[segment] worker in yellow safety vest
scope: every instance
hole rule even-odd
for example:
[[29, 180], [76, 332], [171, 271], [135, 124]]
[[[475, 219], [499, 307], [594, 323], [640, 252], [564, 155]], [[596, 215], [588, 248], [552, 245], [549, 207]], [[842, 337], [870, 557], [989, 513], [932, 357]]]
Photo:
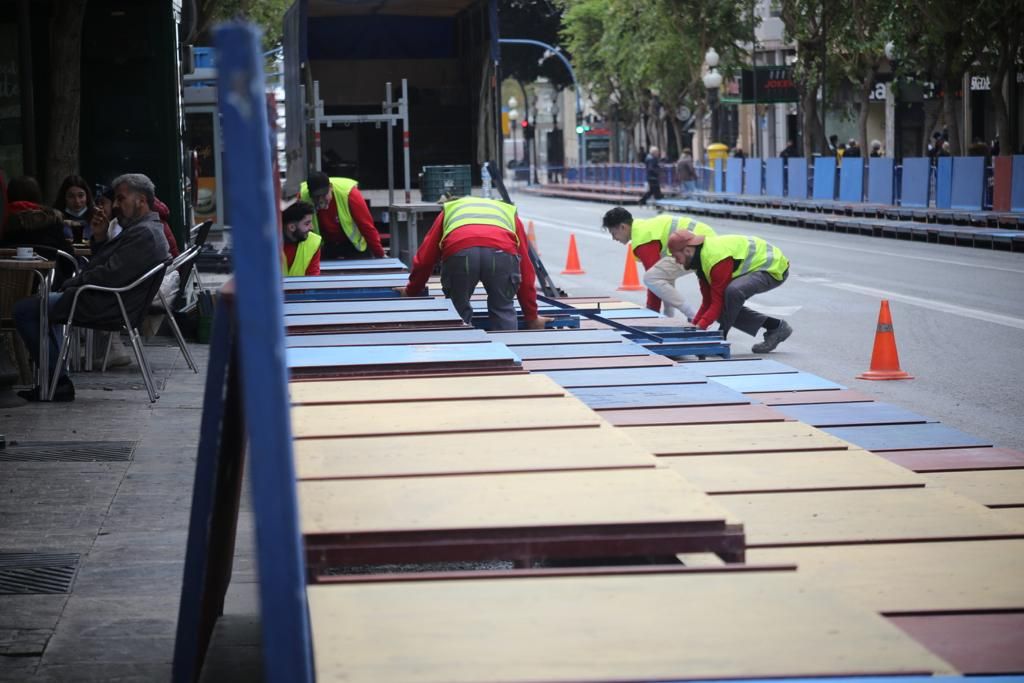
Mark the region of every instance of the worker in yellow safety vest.
[[756, 338], [758, 331], [764, 327], [764, 339], [752, 346], [753, 353], [769, 353], [792, 334], [792, 328], [787, 322], [747, 308], [744, 302], [754, 295], [772, 290], [785, 282], [789, 273], [789, 262], [780, 249], [758, 237], [739, 235], [706, 236], [681, 230], [671, 235], [668, 242], [669, 250], [678, 263], [685, 267], [696, 271], [703, 299], [692, 323], [701, 329], [706, 329], [712, 322], [718, 321], [724, 337], [733, 326]]
[[359, 190], [357, 181], [348, 178], [330, 177], [321, 172], [314, 172], [300, 185], [299, 200], [314, 204], [316, 211], [313, 217], [312, 230], [323, 238], [323, 256], [324, 260], [382, 258], [385, 254], [380, 237], [367, 204]]
[[285, 276], [311, 276], [320, 274], [320, 253], [322, 240], [320, 235], [312, 232], [313, 205], [303, 201], [297, 201], [288, 206], [282, 213], [282, 235], [283, 239], [282, 256], [282, 271]]
[[715, 231], [708, 225], [690, 216], [663, 214], [647, 219], [635, 219], [624, 207], [615, 207], [607, 212], [603, 219], [603, 225], [615, 240], [625, 244], [631, 244], [633, 253], [645, 268], [644, 283], [648, 289], [647, 307], [658, 312], [664, 303], [664, 313], [670, 317], [677, 311], [691, 321], [696, 310], [687, 303], [676, 287], [676, 281], [690, 272], [681, 267], [669, 254], [668, 239], [675, 231], [684, 230], [703, 235], [715, 235]]

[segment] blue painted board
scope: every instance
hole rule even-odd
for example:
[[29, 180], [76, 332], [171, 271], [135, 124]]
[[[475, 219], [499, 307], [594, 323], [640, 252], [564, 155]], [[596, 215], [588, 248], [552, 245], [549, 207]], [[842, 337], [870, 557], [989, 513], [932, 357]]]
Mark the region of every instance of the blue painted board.
[[833, 157], [817, 157], [814, 162], [812, 198], [816, 200], [822, 200], [831, 201], [835, 199], [835, 183], [836, 159]]
[[355, 289], [377, 289], [382, 292], [380, 298], [398, 297], [400, 295], [392, 290], [396, 287], [404, 287], [408, 282], [404, 277], [384, 280], [353, 280], [315, 281], [309, 280], [297, 283], [284, 283], [282, 288], [286, 295], [297, 292], [307, 292], [311, 291], [318, 292], [341, 291]]
[[383, 258], [379, 259], [363, 259], [335, 260], [321, 261], [321, 272], [339, 272], [373, 270], [381, 271], [391, 269], [396, 269], [407, 270], [407, 266], [403, 262], [396, 258]]
[[968, 210], [981, 211], [984, 197], [985, 169], [985, 157], [980, 157], [953, 157], [952, 176], [951, 208]]
[[590, 330], [578, 329], [576, 330], [558, 330], [502, 332], [491, 332], [486, 334], [486, 338], [512, 346], [562, 344], [582, 344], [623, 342], [624, 336], [615, 330]]
[[788, 181], [787, 186], [787, 196], [794, 199], [807, 199], [808, 175], [807, 160], [804, 158], [789, 158], [787, 166]]
[[830, 427], [823, 429], [833, 435], [867, 450], [879, 451], [966, 447], [991, 446], [991, 443], [940, 423], [868, 426]]
[[634, 309], [604, 309], [600, 312], [599, 316], [612, 320], [632, 319], [647, 318], [661, 318], [660, 313], [646, 308], [638, 308]]
[[542, 372], [564, 388], [571, 389], [582, 387], [618, 387], [634, 385], [700, 383], [707, 382], [704, 377], [692, 372], [682, 364], [676, 366], [592, 369], [546, 371]]
[[1024, 212], [1024, 155], [1015, 155], [1012, 159], [1011, 192], [1011, 211], [1016, 212]]
[[611, 343], [577, 344], [528, 345], [513, 347], [516, 353], [524, 360], [535, 360], [561, 358], [588, 358], [651, 355], [650, 351], [639, 345], [629, 342]]
[[519, 363], [519, 357], [502, 344], [496, 343], [477, 344], [444, 344], [414, 345], [288, 348], [286, 352], [287, 367], [292, 370], [318, 368], [374, 366], [407, 366], [421, 364], [450, 364], [506, 361], [510, 363]]
[[777, 406], [777, 410], [798, 420], [816, 427], [895, 424], [908, 423], [924, 423], [933, 421], [925, 417], [891, 404], [879, 402], [852, 402], [850, 403], [841, 403]]
[[411, 312], [336, 314], [286, 316], [284, 320], [286, 328], [379, 326], [400, 326], [404, 324], [419, 324], [434, 323], [445, 327], [455, 323], [464, 324], [460, 316], [453, 311], [420, 311]]
[[689, 362], [682, 365], [694, 373], [706, 377], [731, 376], [764, 374], [797, 373], [797, 369], [779, 362], [768, 359], [751, 359], [749, 360], [709, 361]]
[[936, 169], [936, 177], [935, 204], [936, 208], [946, 209], [951, 208], [952, 196], [952, 183], [953, 157], [939, 157]]
[[894, 159], [879, 157], [877, 158], [869, 158], [868, 185], [868, 201], [874, 204], [893, 205], [893, 185]]
[[286, 347], [326, 347], [382, 345], [431, 344], [486, 343], [490, 341], [485, 331], [472, 328], [453, 328], [455, 329], [406, 331], [386, 330], [364, 333], [351, 333], [292, 335], [286, 337]]
[[690, 383], [684, 384], [633, 385], [629, 386], [574, 388], [570, 392], [594, 410], [622, 409], [655, 407], [726, 405], [749, 404], [750, 400], [741, 394], [713, 383]]
[[744, 162], [744, 170], [745, 174], [744, 183], [744, 194], [758, 196], [762, 194], [763, 174], [762, 160], [759, 158], [747, 158]]
[[407, 311], [434, 311], [455, 310], [449, 300], [429, 297], [417, 298], [410, 298], [405, 297], [385, 300], [363, 299], [352, 301], [324, 301], [284, 303], [284, 315], [309, 315], [333, 313], [375, 313]]
[[725, 174], [726, 190], [727, 193], [738, 194], [742, 193], [742, 160], [733, 158], [727, 161]]
[[288, 276], [281, 279], [287, 285], [326, 282], [378, 281], [382, 281], [401, 280], [407, 283], [408, 279], [406, 276], [394, 273], [366, 273], [362, 274], [323, 274], [315, 276]]
[[863, 202], [864, 158], [853, 157], [844, 158], [840, 168], [840, 177], [839, 198], [842, 201], [858, 203]]
[[723, 159], [716, 159], [713, 163], [714, 191], [720, 193], [725, 191]]
[[846, 387], [805, 372], [760, 375], [725, 376], [709, 378], [732, 389], [745, 393], [785, 391], [796, 391], [830, 389], [841, 389]]
[[765, 195], [773, 197], [781, 197], [784, 195], [785, 173], [785, 160], [781, 158], [768, 158], [765, 163]]
[[922, 157], [916, 158], [907, 158], [903, 160], [901, 184], [901, 206], [913, 208], [925, 208], [929, 207], [930, 159]]

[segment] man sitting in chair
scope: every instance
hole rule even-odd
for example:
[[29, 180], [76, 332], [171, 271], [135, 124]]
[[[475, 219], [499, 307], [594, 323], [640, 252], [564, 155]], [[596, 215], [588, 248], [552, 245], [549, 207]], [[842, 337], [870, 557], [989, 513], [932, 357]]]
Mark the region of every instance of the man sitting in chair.
[[[99, 250], [80, 273], [64, 282], [59, 293], [51, 293], [48, 304], [50, 323], [67, 321], [76, 289], [87, 284], [109, 287], [122, 287], [133, 282], [146, 272], [169, 258], [169, 250], [159, 215], [151, 208], [154, 198], [155, 186], [146, 175], [130, 173], [120, 176], [113, 182], [114, 206], [120, 213], [119, 221], [124, 231], [105, 248]], [[104, 293], [86, 292], [78, 300], [74, 321], [75, 325], [105, 324], [122, 319], [115, 297]], [[15, 303], [13, 315], [17, 329], [33, 358], [38, 364], [39, 332], [39, 297], [31, 297]], [[73, 401], [75, 396], [74, 387], [63, 368], [56, 368], [59, 347], [56, 330], [51, 327], [49, 359], [51, 376], [54, 371], [60, 372], [54, 401]], [[122, 294], [126, 309], [131, 311], [150, 302], [141, 300], [148, 294], [144, 287]], [[46, 387], [38, 387], [18, 393], [28, 401], [38, 401]], [[100, 243], [107, 239], [106, 233], [95, 236]]]

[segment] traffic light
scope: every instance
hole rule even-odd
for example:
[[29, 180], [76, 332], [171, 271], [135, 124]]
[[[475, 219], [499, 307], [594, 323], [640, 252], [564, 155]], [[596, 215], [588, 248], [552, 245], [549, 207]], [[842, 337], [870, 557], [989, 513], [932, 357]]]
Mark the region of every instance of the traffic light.
[[535, 130], [533, 125], [528, 123], [524, 122], [523, 128], [523, 132], [524, 140], [531, 140], [534, 138], [534, 134]]
[[576, 134], [583, 134], [591, 130], [591, 125], [587, 124], [576, 125]]

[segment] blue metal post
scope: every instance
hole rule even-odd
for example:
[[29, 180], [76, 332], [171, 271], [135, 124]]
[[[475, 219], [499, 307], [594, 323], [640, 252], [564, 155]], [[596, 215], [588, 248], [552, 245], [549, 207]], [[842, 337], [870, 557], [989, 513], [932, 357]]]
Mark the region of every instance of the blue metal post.
[[249, 25], [229, 22], [216, 30], [215, 40], [218, 51], [218, 101], [223, 123], [226, 195], [235, 235], [233, 242], [236, 289], [237, 333], [241, 370], [260, 577], [261, 618], [265, 679], [270, 682], [313, 681], [312, 655], [305, 590], [306, 582], [293, 459], [285, 354], [278, 226], [278, 214], [273, 183], [267, 104], [259, 31]]

